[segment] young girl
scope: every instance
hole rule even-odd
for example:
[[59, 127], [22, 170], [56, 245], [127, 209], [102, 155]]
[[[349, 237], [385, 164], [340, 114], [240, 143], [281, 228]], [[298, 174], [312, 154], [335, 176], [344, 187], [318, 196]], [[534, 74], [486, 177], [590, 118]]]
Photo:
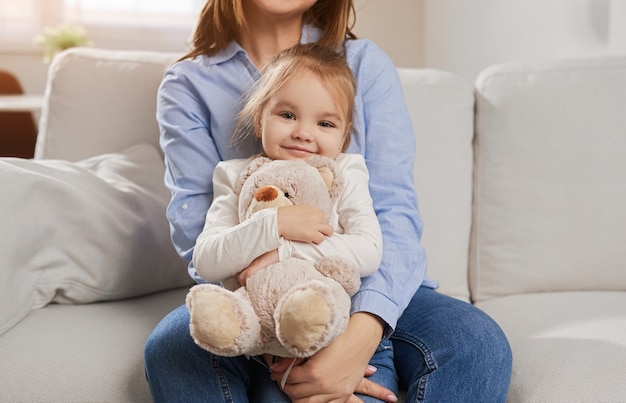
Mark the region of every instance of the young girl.
[[[203, 282], [191, 260], [197, 238], [204, 226], [206, 213], [213, 200], [212, 174], [220, 160], [248, 157], [262, 151], [255, 139], [247, 139], [234, 148], [230, 141], [240, 107], [239, 99], [269, 60], [281, 51], [300, 43], [314, 43], [342, 49], [357, 83], [351, 143], [346, 152], [363, 154], [370, 176], [369, 188], [383, 236], [383, 257], [379, 269], [363, 280], [360, 290], [352, 299], [352, 313], [346, 331], [328, 346], [292, 370], [282, 391], [294, 402], [360, 401], [369, 398], [393, 402], [399, 385], [407, 389], [408, 401], [505, 401], [512, 363], [509, 345], [500, 328], [477, 307], [436, 292], [434, 283], [426, 278], [426, 256], [420, 244], [422, 229], [413, 182], [414, 134], [395, 66], [384, 52], [369, 40], [354, 38], [350, 23], [354, 10], [352, 0], [207, 0], [198, 22], [191, 52], [167, 70], [158, 93], [157, 114], [166, 165], [165, 182], [173, 194], [167, 213], [171, 226], [173, 243], [182, 257], [190, 261], [189, 272], [196, 281]], [[149, 337], [145, 349], [146, 374], [155, 401], [266, 402], [284, 399], [276, 383], [267, 381], [266, 367], [245, 357], [219, 358], [197, 347], [189, 333], [189, 314], [184, 304], [164, 318]], [[279, 361], [272, 366], [271, 378], [280, 381], [290, 362]], [[394, 369], [385, 365], [393, 357]]]
[[[319, 155], [335, 159], [344, 178], [343, 190], [337, 198], [328, 224], [323, 212], [312, 206], [285, 206], [258, 212], [243, 222], [239, 222], [239, 198], [235, 191], [241, 173], [254, 157], [220, 162], [216, 167], [213, 178], [214, 200], [208, 211], [204, 228], [197, 240], [193, 255], [193, 262], [199, 275], [209, 282], [223, 282], [236, 274], [241, 286], [255, 272], [294, 255], [314, 262], [325, 256], [340, 256], [355, 264], [361, 276], [366, 276], [378, 269], [382, 255], [382, 236], [369, 193], [367, 168], [361, 154], [343, 154], [349, 143], [354, 97], [356, 90], [352, 73], [344, 57], [332, 49], [315, 45], [300, 45], [281, 52], [266, 69], [243, 108], [237, 132], [255, 136], [263, 145], [264, 155], [274, 160], [303, 160]], [[265, 356], [267, 364], [278, 358]], [[208, 311], [202, 315], [214, 315]]]
[[249, 133], [261, 141], [265, 156], [275, 160], [304, 160], [316, 154], [336, 159], [344, 177], [344, 189], [337, 199], [331, 222], [327, 223], [322, 212], [311, 206], [289, 206], [266, 210], [239, 224], [238, 199], [235, 188], [240, 174], [253, 157], [220, 162], [216, 167], [213, 178], [214, 200], [208, 211], [203, 232], [198, 236], [193, 255], [193, 263], [199, 275], [208, 282], [220, 282], [237, 274], [242, 286], [253, 272], [292, 255], [316, 261], [324, 256], [339, 255], [356, 264], [361, 275], [366, 276], [377, 270], [382, 256], [382, 236], [369, 194], [367, 169], [362, 155], [341, 153], [349, 146], [354, 97], [356, 90], [352, 73], [343, 56], [329, 48], [312, 45], [300, 45], [281, 52], [267, 68], [243, 108], [237, 132]]

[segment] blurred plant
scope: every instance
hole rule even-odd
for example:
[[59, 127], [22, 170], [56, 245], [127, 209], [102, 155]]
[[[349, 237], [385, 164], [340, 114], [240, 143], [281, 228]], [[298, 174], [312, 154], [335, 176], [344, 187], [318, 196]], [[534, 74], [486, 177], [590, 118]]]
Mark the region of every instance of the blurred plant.
[[57, 53], [69, 48], [88, 45], [91, 43], [86, 36], [86, 31], [81, 27], [68, 24], [62, 24], [57, 26], [44, 28], [43, 33], [36, 36], [34, 41], [35, 45], [39, 46], [44, 48], [44, 62], [48, 64]]

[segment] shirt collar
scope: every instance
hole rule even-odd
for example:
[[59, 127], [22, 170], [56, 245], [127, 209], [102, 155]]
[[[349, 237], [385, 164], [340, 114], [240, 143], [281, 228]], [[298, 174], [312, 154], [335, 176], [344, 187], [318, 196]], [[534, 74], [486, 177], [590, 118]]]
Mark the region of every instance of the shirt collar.
[[[208, 65], [214, 65], [222, 63], [234, 58], [241, 53], [247, 58], [247, 55], [245, 51], [237, 42], [233, 40], [222, 50], [213, 56], [208, 58]], [[319, 28], [309, 24], [304, 24], [302, 30], [300, 43], [304, 44], [316, 42], [320, 39], [322, 32]]]

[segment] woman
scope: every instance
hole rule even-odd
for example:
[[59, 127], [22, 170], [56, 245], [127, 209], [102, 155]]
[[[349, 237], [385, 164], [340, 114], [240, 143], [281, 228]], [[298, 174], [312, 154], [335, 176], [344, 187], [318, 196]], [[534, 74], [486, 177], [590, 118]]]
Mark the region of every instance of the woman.
[[[282, 391], [266, 380], [266, 367], [245, 357], [225, 358], [212, 355], [195, 346], [188, 332], [189, 315], [184, 305], [170, 313], [156, 328], [146, 344], [145, 355], [147, 375], [155, 401], [282, 401], [286, 395], [293, 401], [357, 401], [369, 399], [393, 402], [399, 386], [406, 387], [408, 401], [504, 401], [510, 380], [511, 358], [508, 342], [496, 324], [477, 308], [435, 292], [435, 284], [426, 278], [426, 255], [419, 242], [422, 230], [412, 178], [415, 138], [396, 71], [390, 59], [370, 41], [354, 38], [349, 22], [354, 10], [352, 0], [208, 0], [201, 14], [191, 52], [168, 70], [160, 87], [157, 112], [167, 170], [165, 180], [173, 195], [167, 214], [171, 224], [173, 242], [181, 256], [191, 261], [196, 239], [202, 230], [205, 216], [212, 199], [212, 173], [219, 160], [247, 157], [261, 151], [258, 143], [249, 140], [234, 147], [230, 141], [243, 92], [258, 78], [263, 67], [279, 52], [298, 43], [314, 43], [343, 48], [357, 83], [352, 138], [348, 152], [363, 154], [370, 174], [370, 190], [384, 239], [383, 258], [379, 270], [363, 280], [360, 291], [353, 297], [351, 318], [347, 330], [329, 346], [292, 370]], [[285, 359], [272, 364], [272, 379], [279, 381], [290, 363]], [[203, 282], [190, 262], [189, 270], [196, 281]], [[394, 358], [394, 368], [381, 364]]]

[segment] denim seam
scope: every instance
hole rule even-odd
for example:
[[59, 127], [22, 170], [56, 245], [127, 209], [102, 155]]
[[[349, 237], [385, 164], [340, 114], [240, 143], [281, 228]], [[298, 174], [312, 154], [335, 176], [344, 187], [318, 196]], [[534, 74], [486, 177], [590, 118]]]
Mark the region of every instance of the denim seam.
[[426, 388], [429, 376], [438, 366], [435, 357], [426, 345], [416, 338], [409, 334], [405, 333], [394, 332], [391, 336], [390, 339], [396, 340], [401, 342], [405, 342], [412, 345], [421, 352], [424, 358], [428, 372], [422, 376], [420, 378], [417, 384], [416, 398], [415, 402], [422, 402], [425, 400]]
[[228, 382], [220, 364], [221, 357], [216, 355], [212, 355], [212, 365], [219, 379], [219, 383], [223, 393], [225, 401], [230, 403], [234, 403], [233, 395], [229, 387]]

